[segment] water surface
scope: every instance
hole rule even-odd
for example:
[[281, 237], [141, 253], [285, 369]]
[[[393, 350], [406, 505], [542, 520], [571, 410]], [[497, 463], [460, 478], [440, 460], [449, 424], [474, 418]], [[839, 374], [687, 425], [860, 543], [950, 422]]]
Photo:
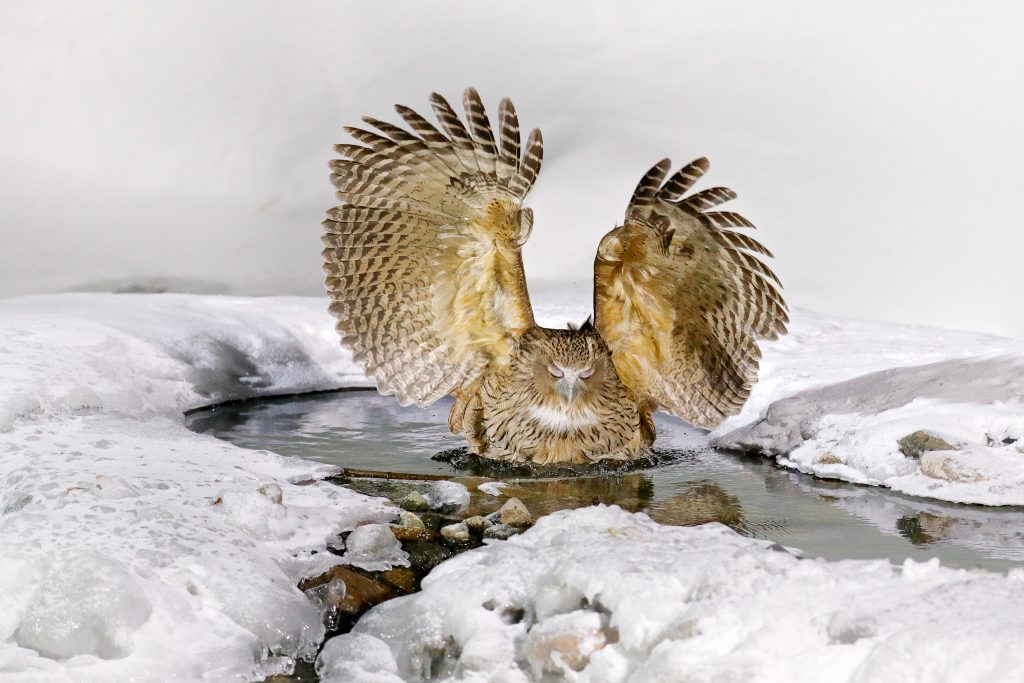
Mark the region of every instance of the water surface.
[[189, 414], [189, 427], [242, 446], [298, 456], [356, 471], [350, 485], [366, 492], [399, 497], [416, 484], [407, 480], [384, 480], [359, 471], [386, 472], [453, 478], [474, 488], [484, 481], [499, 480], [506, 484], [499, 498], [480, 491], [474, 495], [471, 512], [491, 512], [510, 494], [522, 498], [535, 514], [602, 502], [645, 513], [665, 524], [694, 524], [717, 520], [748, 536], [769, 539], [810, 556], [831, 559], [887, 559], [894, 562], [938, 557], [945, 566], [970, 568], [979, 567], [1000, 571], [1024, 564], [1024, 509], [949, 504], [910, 497], [883, 489], [823, 480], [777, 467], [765, 459], [720, 452], [710, 447], [705, 434], [667, 415], [656, 415], [660, 464], [636, 470], [577, 474], [481, 470], [477, 458], [456, 457], [452, 463], [434, 457], [464, 447], [464, 440], [447, 432], [447, 416], [451, 401], [441, 401], [429, 408], [399, 407], [394, 399], [369, 391], [348, 391], [252, 401], [218, 406]]

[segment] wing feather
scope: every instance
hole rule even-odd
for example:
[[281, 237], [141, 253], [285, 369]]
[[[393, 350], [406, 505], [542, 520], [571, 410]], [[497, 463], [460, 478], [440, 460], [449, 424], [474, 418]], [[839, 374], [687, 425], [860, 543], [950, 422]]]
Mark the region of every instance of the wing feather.
[[738, 213], [710, 210], [736, 197], [728, 188], [714, 187], [685, 196], [709, 168], [708, 160], [701, 157], [668, 176], [670, 161], [660, 161], [642, 177], [627, 208], [625, 224], [603, 237], [595, 262], [595, 325], [610, 348], [619, 378], [643, 400], [660, 405], [698, 426], [712, 427], [742, 407], [756, 379], [761, 353], [756, 340], [774, 338], [785, 333], [789, 312], [780, 292], [781, 285], [774, 271], [759, 257], [771, 257], [771, 252], [755, 239], [730, 229], [755, 227]]
[[434, 93], [430, 100], [440, 126], [435, 126], [407, 106], [396, 105], [396, 110], [411, 130], [367, 116], [362, 121], [374, 129], [346, 128], [355, 141], [334, 147], [341, 158], [331, 161], [332, 180], [342, 204], [328, 212], [322, 237], [325, 280], [340, 339], [383, 393], [395, 393], [401, 403], [425, 405], [472, 382], [489, 367], [507, 363], [515, 339], [535, 324], [524, 279], [520, 249], [532, 229], [532, 212], [522, 204], [540, 169], [542, 149], [539, 132], [532, 134], [520, 158], [518, 119], [510, 102], [501, 101], [497, 139], [478, 93], [470, 88], [464, 98], [468, 127], [444, 98]]

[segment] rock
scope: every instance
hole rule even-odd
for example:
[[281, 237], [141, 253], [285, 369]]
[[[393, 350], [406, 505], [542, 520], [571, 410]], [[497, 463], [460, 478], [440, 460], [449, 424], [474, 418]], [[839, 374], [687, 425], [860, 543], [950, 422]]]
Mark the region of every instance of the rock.
[[380, 573], [380, 578], [404, 594], [412, 593], [418, 590], [419, 584], [416, 573], [412, 568], [404, 567], [397, 567]]
[[442, 480], [433, 482], [425, 497], [431, 509], [446, 514], [456, 513], [465, 509], [470, 503], [471, 495], [465, 486], [456, 482]]
[[843, 464], [843, 460], [838, 456], [832, 453], [824, 453], [817, 458], [814, 464], [824, 465]]
[[952, 456], [938, 453], [924, 453], [920, 458], [920, 467], [922, 474], [937, 479], [953, 482], [972, 482], [983, 481], [986, 477], [975, 470], [959, 462]]
[[471, 539], [469, 528], [465, 522], [458, 523], [442, 527], [440, 533], [443, 539], [455, 544], [468, 543]]
[[424, 524], [427, 529], [437, 532], [444, 526], [458, 523], [463, 521], [461, 517], [454, 515], [449, 515], [432, 512], [426, 512], [419, 515]]
[[484, 530], [494, 525], [494, 523], [485, 517], [477, 515], [465, 519], [464, 522], [471, 532], [478, 535], [482, 534]]
[[533, 521], [529, 511], [525, 505], [517, 498], [509, 498], [498, 511], [500, 523], [504, 525], [520, 527], [530, 525]]
[[343, 565], [333, 567], [322, 575], [300, 582], [299, 587], [320, 611], [325, 617], [325, 626], [332, 630], [352, 621], [373, 606], [395, 595], [393, 588], [383, 581], [376, 580]]
[[552, 616], [535, 625], [528, 633], [523, 645], [523, 655], [533, 670], [534, 676], [539, 678], [543, 672], [564, 673], [568, 670], [581, 671], [587, 664], [592, 654], [610, 642], [600, 614], [589, 610], [578, 610], [573, 612]]
[[430, 529], [399, 526], [392, 526], [391, 531], [395, 538], [401, 541], [435, 541], [438, 537], [438, 532]]
[[269, 498], [274, 504], [282, 504], [283, 500], [283, 492], [280, 486], [275, 483], [268, 483], [260, 486], [257, 491], [261, 494]]
[[941, 451], [958, 450], [956, 446], [950, 444], [940, 437], [932, 433], [923, 430], [919, 430], [898, 440], [899, 451], [907, 457], [916, 459], [921, 457], [923, 453], [933, 451]]
[[412, 568], [422, 575], [429, 573], [436, 565], [454, 555], [452, 551], [436, 543], [421, 541], [407, 541], [402, 544], [403, 549], [408, 555]]
[[520, 529], [504, 524], [495, 524], [483, 530], [483, 538], [487, 539], [506, 540], [511, 537], [520, 533]]
[[424, 523], [420, 517], [414, 513], [403, 509], [400, 513], [398, 525], [402, 527], [420, 529], [424, 529], [425, 527]]
[[420, 492], [414, 491], [406, 495], [399, 503], [400, 507], [406, 511], [417, 512], [427, 511], [430, 507], [426, 498]]

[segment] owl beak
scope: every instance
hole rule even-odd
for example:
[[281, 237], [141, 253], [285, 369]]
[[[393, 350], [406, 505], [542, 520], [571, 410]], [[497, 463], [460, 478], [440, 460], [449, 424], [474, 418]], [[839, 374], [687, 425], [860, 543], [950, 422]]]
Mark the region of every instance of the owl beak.
[[567, 402], [572, 402], [575, 396], [578, 395], [582, 386], [582, 379], [577, 375], [573, 375], [566, 373], [564, 377], [560, 378], [555, 384], [557, 390]]

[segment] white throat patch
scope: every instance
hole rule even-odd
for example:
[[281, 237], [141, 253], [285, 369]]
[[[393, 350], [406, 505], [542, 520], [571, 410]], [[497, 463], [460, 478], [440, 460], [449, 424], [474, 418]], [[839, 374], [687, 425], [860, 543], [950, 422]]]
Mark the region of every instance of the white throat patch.
[[596, 424], [599, 420], [598, 416], [592, 409], [586, 408], [572, 413], [547, 406], [532, 406], [529, 411], [531, 416], [542, 426], [558, 431], [565, 431], [582, 428]]

